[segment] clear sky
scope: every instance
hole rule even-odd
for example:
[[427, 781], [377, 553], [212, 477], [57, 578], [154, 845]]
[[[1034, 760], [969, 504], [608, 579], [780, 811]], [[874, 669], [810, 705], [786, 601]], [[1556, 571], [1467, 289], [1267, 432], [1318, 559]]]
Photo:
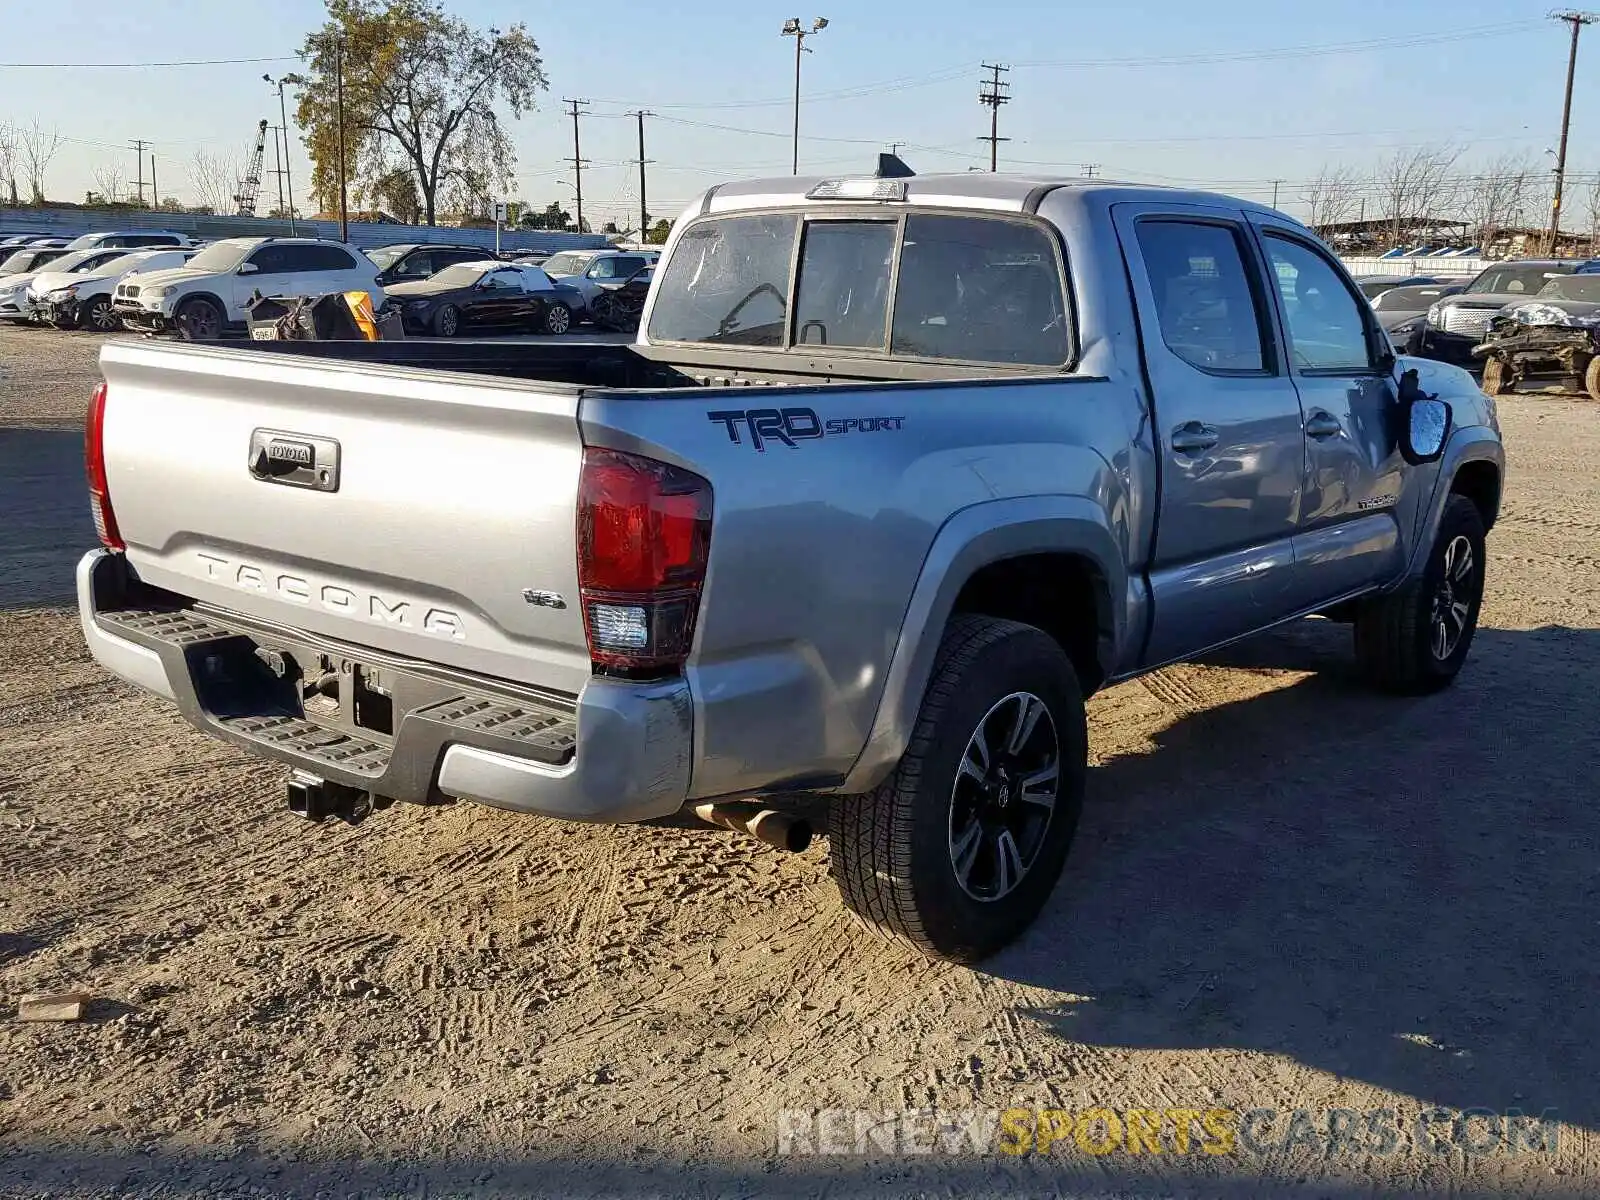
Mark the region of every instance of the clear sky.
[[[797, 10], [729, 0], [534, 5], [522, 0], [449, 0], [448, 7], [478, 26], [525, 22], [542, 48], [551, 87], [537, 111], [515, 125], [520, 197], [541, 206], [559, 197], [570, 206], [571, 125], [560, 102], [571, 96], [591, 101], [583, 126], [585, 214], [593, 222], [637, 211], [636, 127], [623, 113], [641, 105], [660, 114], [646, 124], [651, 212], [674, 213], [698, 188], [724, 178], [789, 172], [793, 42], [778, 33], [786, 17], [830, 19], [804, 61], [801, 170], [869, 168], [892, 141], [919, 173], [987, 165], [988, 111], [977, 102], [980, 61], [1009, 63], [1012, 102], [1001, 110], [1001, 168], [1076, 174], [1092, 163], [1103, 176], [1206, 185], [1270, 201], [1278, 179], [1281, 204], [1295, 211], [1304, 183], [1326, 162], [1367, 168], [1405, 144], [1450, 143], [1463, 147], [1464, 171], [1517, 151], [1549, 167], [1559, 128], [1568, 28], [1546, 19], [1545, 0], [1346, 0], [1340, 5], [1270, 0], [1179, 0], [1089, 5], [1023, 0], [981, 6], [947, 0], [882, 0]], [[154, 143], [162, 193], [187, 194], [186, 165], [198, 149], [241, 157], [259, 119], [277, 120], [276, 96], [260, 75], [295, 69], [289, 57], [324, 14], [321, 0], [280, 0], [244, 5], [213, 0], [2, 0], [0, 15], [0, 121], [41, 122], [68, 137], [48, 176], [52, 194], [78, 199], [107, 161], [133, 175], [132, 138]], [[1569, 171], [1600, 172], [1600, 31], [1586, 29], [1575, 96]], [[22, 67], [22, 63], [152, 62], [284, 55], [286, 61], [223, 66], [111, 68]], [[307, 179], [303, 149], [295, 145], [297, 183]], [[1569, 224], [1585, 224], [1571, 195]]]

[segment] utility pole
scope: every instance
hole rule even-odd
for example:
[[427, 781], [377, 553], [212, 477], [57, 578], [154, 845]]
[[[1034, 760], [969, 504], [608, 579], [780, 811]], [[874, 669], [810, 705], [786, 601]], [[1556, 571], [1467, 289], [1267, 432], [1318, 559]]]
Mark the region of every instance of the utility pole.
[[274, 174], [276, 178], [279, 204], [277, 209], [281, 214], [284, 210], [284, 173], [283, 169], [284, 159], [283, 143], [279, 140], [285, 133], [283, 127], [272, 125], [274, 145]]
[[159, 210], [160, 205], [156, 179], [156, 157], [153, 151], [150, 157], [152, 199], [151, 210]]
[[341, 34], [336, 40], [336, 94], [339, 162], [338, 169], [340, 238], [342, 242], [348, 242], [347, 182], [346, 177], [346, 151], [343, 84], [344, 40]]
[[282, 178], [281, 182], [287, 194], [290, 229], [291, 235], [296, 233], [290, 155], [289, 128], [287, 121], [283, 89], [288, 82], [300, 82], [299, 76], [286, 76], [275, 79], [269, 74], [264, 74], [262, 79], [277, 88], [280, 107], [281, 128], [283, 137]]
[[136, 152], [137, 176], [136, 192], [137, 202], [142, 206], [144, 202], [143, 180], [144, 152], [150, 143], [142, 139], [134, 139], [132, 145]]
[[640, 223], [638, 240], [641, 245], [646, 244], [646, 237], [648, 230], [648, 213], [646, 197], [646, 163], [650, 161], [645, 156], [644, 117], [656, 115], [648, 110], [639, 110], [635, 114], [638, 124], [638, 148]]
[[1279, 179], [1272, 180], [1273, 191], [1273, 195], [1271, 207], [1276, 210], [1278, 206], [1279, 192], [1280, 185], [1286, 181]]
[[1082, 173], [1086, 178], [1095, 178], [1098, 171], [1101, 165], [1096, 163], [1092, 163], [1083, 165]]
[[796, 46], [795, 59], [795, 80], [793, 114], [793, 139], [792, 174], [798, 175], [799, 130], [801, 85], [801, 52], [810, 52], [804, 45], [805, 39], [825, 29], [829, 23], [826, 18], [819, 17], [814, 20], [810, 29], [806, 29], [798, 18], [789, 18], [781, 29], [781, 35], [794, 37]]
[[577, 99], [568, 99], [562, 102], [570, 106], [569, 112], [573, 123], [573, 137], [574, 153], [571, 160], [575, 173], [575, 188], [576, 227], [578, 232], [583, 233], [582, 172], [584, 161], [581, 156], [580, 127], [579, 119], [589, 101]]
[[1561, 206], [1564, 186], [1573, 89], [1580, 32], [1583, 26], [1595, 23], [1600, 17], [1593, 13], [1570, 10], [1552, 12], [1549, 17], [1569, 24], [1571, 28], [1571, 40], [1564, 98], [1561, 130], [1557, 156], [1551, 217], [1547, 240], [1546, 254], [1555, 254], [1560, 231]]
[[990, 172], [997, 171], [997, 151], [999, 142], [1011, 140], [998, 136], [998, 110], [1001, 105], [1009, 102], [1009, 83], [1001, 81], [1001, 73], [1009, 73], [1010, 67], [1002, 65], [983, 63], [983, 69], [991, 72], [991, 77], [980, 82], [979, 102], [991, 108], [991, 130], [989, 136], [978, 138], [990, 143]]

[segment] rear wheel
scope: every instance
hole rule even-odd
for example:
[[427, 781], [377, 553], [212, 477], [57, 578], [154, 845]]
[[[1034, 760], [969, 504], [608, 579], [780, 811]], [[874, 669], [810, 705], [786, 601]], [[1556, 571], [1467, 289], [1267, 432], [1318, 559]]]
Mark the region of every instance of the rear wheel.
[[1033, 626], [981, 616], [960, 616], [948, 627], [908, 750], [891, 776], [871, 794], [836, 798], [830, 812], [830, 867], [846, 904], [873, 929], [906, 941], [932, 957], [976, 963], [1021, 934], [1039, 914], [1061, 873], [1079, 819], [1086, 767], [1086, 726], [1082, 694], [1071, 662], [1054, 640]]
[[544, 330], [548, 333], [554, 335], [566, 334], [570, 330], [572, 323], [572, 312], [564, 303], [557, 301], [552, 301], [546, 307], [543, 319]]
[[179, 330], [186, 339], [200, 341], [216, 340], [222, 336], [224, 321], [223, 313], [217, 304], [201, 296], [184, 301], [176, 310], [175, 317]]
[[1451, 683], [1466, 660], [1475, 632], [1485, 583], [1485, 535], [1481, 513], [1471, 500], [1459, 494], [1449, 496], [1423, 577], [1399, 591], [1362, 603], [1355, 624], [1355, 648], [1362, 670], [1378, 688], [1402, 694], [1421, 694], [1436, 691]]
[[441, 337], [454, 337], [460, 330], [460, 312], [454, 305], [445, 305], [436, 314], [434, 320], [434, 329], [436, 334]]

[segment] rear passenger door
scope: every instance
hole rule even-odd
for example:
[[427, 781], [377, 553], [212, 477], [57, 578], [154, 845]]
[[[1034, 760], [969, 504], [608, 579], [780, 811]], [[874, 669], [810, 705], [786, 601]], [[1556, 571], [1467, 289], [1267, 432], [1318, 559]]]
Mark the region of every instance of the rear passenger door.
[[[1298, 608], [1322, 604], [1397, 576], [1402, 567], [1400, 525], [1416, 515], [1401, 509], [1404, 464], [1392, 424], [1397, 401], [1394, 379], [1383, 358], [1389, 342], [1369, 306], [1330, 255], [1293, 226], [1266, 218], [1255, 219], [1288, 355], [1288, 365], [1305, 414], [1307, 464], [1296, 541]], [[1405, 501], [1415, 509], [1414, 488]]]
[[1132, 278], [1161, 458], [1161, 495], [1150, 572], [1154, 619], [1145, 661], [1153, 664], [1178, 659], [1278, 621], [1295, 611], [1294, 540], [1305, 468], [1301, 406], [1278, 344], [1259, 255], [1243, 212], [1208, 206], [1116, 205], [1115, 222]]

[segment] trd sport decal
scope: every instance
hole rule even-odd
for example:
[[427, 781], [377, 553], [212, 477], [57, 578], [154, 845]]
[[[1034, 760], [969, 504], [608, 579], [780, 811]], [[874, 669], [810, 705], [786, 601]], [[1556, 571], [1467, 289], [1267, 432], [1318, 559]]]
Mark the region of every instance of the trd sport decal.
[[750, 445], [758, 452], [764, 452], [767, 443], [774, 440], [794, 449], [799, 442], [860, 432], [900, 431], [904, 418], [900, 416], [857, 417], [829, 419], [824, 423], [811, 408], [787, 408], [783, 409], [730, 410], [709, 412], [708, 419], [723, 424], [731, 442], [742, 445], [741, 426], [747, 431]]

